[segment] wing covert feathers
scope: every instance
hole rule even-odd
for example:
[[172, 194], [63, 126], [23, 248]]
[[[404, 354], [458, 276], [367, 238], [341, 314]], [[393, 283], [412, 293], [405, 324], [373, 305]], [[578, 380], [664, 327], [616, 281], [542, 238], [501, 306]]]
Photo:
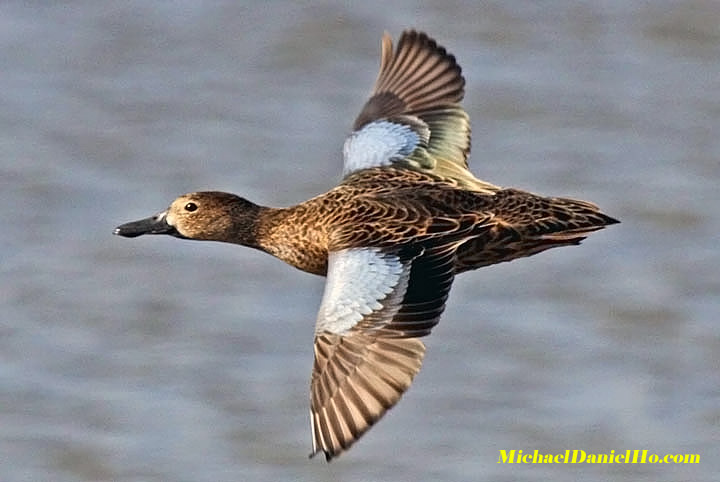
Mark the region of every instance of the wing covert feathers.
[[455, 58], [424, 33], [409, 30], [402, 33], [395, 51], [390, 36], [385, 34], [382, 40], [381, 68], [372, 93], [354, 124], [355, 133], [372, 122], [387, 121], [411, 126], [422, 140], [413, 152], [402, 159], [392, 161], [397, 165], [456, 180], [465, 188], [477, 191], [494, 192], [498, 187], [474, 177], [468, 169], [467, 159], [471, 144], [470, 118], [460, 105], [464, 92], [465, 81]]
[[[346, 450], [391, 408], [395, 405], [410, 385], [421, 366], [425, 348], [419, 337], [427, 335], [438, 322], [444, 307], [453, 280], [456, 244], [447, 244], [428, 248], [412, 259], [409, 281], [405, 287], [400, 308], [380, 308], [367, 315], [346, 333], [316, 332], [314, 348], [315, 355], [311, 385], [311, 422], [313, 442], [312, 455], [323, 451], [328, 461]], [[386, 299], [397, 297], [395, 292]]]

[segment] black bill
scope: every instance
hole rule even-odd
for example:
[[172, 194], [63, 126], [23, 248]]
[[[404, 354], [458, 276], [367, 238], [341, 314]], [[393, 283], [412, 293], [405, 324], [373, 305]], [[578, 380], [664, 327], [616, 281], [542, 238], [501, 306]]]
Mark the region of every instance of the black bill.
[[158, 215], [136, 221], [123, 224], [113, 230], [113, 234], [131, 238], [147, 234], [166, 234], [179, 237], [183, 237], [177, 231], [175, 227], [167, 224], [165, 212]]

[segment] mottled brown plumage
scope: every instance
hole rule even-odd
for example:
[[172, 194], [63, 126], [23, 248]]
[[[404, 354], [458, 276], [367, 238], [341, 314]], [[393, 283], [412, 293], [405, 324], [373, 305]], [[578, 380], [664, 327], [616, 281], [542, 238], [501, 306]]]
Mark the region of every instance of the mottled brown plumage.
[[381, 70], [370, 98], [362, 110], [345, 145], [345, 177], [339, 185], [324, 194], [289, 208], [262, 207], [230, 193], [198, 192], [178, 197], [164, 213], [118, 227], [115, 234], [132, 237], [144, 234], [169, 234], [183, 238], [237, 243], [264, 251], [299, 269], [328, 277], [315, 331], [314, 362], [311, 386], [311, 416], [314, 453], [323, 452], [328, 460], [346, 450], [400, 398], [420, 368], [425, 348], [419, 338], [430, 333], [443, 311], [454, 276], [465, 271], [534, 254], [553, 247], [579, 244], [589, 233], [617, 222], [589, 202], [564, 198], [546, 197], [515, 189], [502, 188], [475, 178], [466, 167], [470, 144], [470, 119], [459, 104], [464, 94], [464, 79], [454, 57], [424, 34], [410, 30], [402, 35], [395, 51], [388, 35], [383, 36]]

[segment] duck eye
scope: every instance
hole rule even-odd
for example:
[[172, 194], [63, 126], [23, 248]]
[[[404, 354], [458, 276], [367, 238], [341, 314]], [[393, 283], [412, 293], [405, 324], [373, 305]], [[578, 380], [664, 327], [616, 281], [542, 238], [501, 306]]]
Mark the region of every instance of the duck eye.
[[184, 209], [189, 212], [193, 212], [197, 210], [197, 206], [195, 203], [191, 202], [190, 202], [185, 205]]

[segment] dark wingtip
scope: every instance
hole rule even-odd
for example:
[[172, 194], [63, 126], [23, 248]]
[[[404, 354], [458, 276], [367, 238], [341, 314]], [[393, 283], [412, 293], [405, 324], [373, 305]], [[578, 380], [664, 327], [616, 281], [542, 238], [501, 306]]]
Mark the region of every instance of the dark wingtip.
[[331, 462], [334, 456], [334, 455], [329, 452], [322, 449], [320, 449], [315, 452], [311, 453], [308, 455], [308, 459], [312, 459], [317, 455], [322, 452], [325, 457], [326, 462], [329, 463]]

